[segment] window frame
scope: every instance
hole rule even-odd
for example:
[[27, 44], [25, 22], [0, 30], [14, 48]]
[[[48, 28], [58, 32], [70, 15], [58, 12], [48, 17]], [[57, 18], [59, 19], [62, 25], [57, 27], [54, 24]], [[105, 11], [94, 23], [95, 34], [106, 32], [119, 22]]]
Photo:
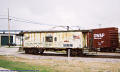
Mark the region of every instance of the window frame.
[[45, 42], [53, 42], [53, 36], [46, 36], [45, 38]]

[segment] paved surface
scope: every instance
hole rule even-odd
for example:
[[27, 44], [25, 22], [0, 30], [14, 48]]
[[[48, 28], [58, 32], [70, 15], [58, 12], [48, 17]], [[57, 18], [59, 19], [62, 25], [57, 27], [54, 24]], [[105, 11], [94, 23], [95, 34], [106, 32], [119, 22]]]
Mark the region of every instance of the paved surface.
[[28, 54], [24, 54], [24, 52], [18, 52], [19, 48], [7, 48], [1, 47], [0, 50], [0, 55], [7, 55], [5, 56], [9, 55], [17, 57], [25, 58], [30, 59], [49, 59], [64, 60], [69, 60], [67, 59], [72, 60], [77, 60], [87, 62], [120, 62], [120, 53], [97, 53], [97, 55], [81, 56], [83, 57], [80, 56], [76, 57], [72, 57], [68, 58], [66, 54], [62, 54], [61, 52], [61, 54], [53, 52], [46, 52], [42, 55], [36, 55]]
[[9, 70], [7, 69], [0, 67], [0, 70]]
[[1, 47], [0, 50], [0, 55], [13, 55], [18, 53], [19, 48], [7, 48]]
[[18, 71], [14, 71], [4, 68], [0, 67], [0, 72], [16, 72]]

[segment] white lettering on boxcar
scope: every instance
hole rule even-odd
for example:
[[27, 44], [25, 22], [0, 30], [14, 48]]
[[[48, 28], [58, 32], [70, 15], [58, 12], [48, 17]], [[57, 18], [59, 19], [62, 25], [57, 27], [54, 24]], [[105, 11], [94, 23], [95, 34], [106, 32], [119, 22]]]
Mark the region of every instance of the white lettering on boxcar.
[[101, 39], [106, 35], [104, 33], [100, 33], [98, 34], [94, 34], [94, 39]]

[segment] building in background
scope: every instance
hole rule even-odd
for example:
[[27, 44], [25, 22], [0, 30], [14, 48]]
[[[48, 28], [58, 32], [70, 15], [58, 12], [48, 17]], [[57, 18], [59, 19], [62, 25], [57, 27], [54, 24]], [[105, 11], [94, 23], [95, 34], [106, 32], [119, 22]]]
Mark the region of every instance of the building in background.
[[[19, 35], [19, 32], [13, 31], [11, 31], [10, 34], [10, 45], [13, 46], [22, 46], [22, 37], [23, 36]], [[7, 30], [0, 30], [0, 46], [7, 46], [9, 43], [9, 34]]]
[[22, 46], [22, 36], [18, 35], [20, 34], [16, 34], [14, 35], [13, 36], [13, 44], [16, 44], [16, 46]]
[[[9, 34], [0, 34], [0, 46], [4, 46], [9, 44]], [[10, 44], [14, 43], [13, 42], [13, 34], [10, 34]]]

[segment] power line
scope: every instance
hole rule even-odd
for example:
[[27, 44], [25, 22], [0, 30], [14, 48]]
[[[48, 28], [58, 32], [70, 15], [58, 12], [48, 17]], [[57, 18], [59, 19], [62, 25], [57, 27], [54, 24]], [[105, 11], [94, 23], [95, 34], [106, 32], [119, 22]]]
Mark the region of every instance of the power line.
[[[9, 16], [10, 18], [10, 20], [16, 21], [29, 23], [38, 24], [46, 25], [53, 26], [58, 26], [61, 27], [58, 25], [48, 24], [44, 24], [30, 20], [19, 18], [11, 16]], [[1, 16], [8, 16], [6, 15], [0, 15]], [[66, 27], [65, 25], [64, 27]], [[7, 19], [7, 18], [6, 17], [6, 19]]]
[[16, 19], [21, 20], [28, 21], [32, 22], [32, 20], [29, 20], [20, 18], [9, 16], [13, 19]]
[[9, 19], [7, 18], [0, 18], [1, 19]]
[[[55, 26], [51, 28], [53, 29], [59, 27], [66, 29], [67, 29], [67, 26], [56, 25], [50, 24], [45, 24], [37, 22], [30, 20], [19, 18], [11, 16], [10, 15], [10, 20], [18, 22], [21, 22], [34, 24], [44, 25], [51, 26]], [[78, 26], [69, 26], [70, 29], [72, 29], [72, 27], [76, 27], [80, 29], [80, 27]], [[6, 15], [0, 15], [1, 16], [8, 16]], [[0, 18], [1, 19], [8, 19], [6, 18]]]
[[28, 23], [35, 24], [46, 25], [50, 26], [54, 26], [55, 25], [48, 24], [44, 24], [37, 22], [31, 21], [27, 21], [15, 19], [10, 19], [14, 21], [15, 21]]
[[45, 24], [37, 22], [30, 20], [19, 18], [10, 16], [11, 18], [11, 20], [15, 21], [28, 23], [35, 24], [45, 25], [52, 26], [59, 26], [57, 25], [49, 24]]
[[8, 16], [6, 15], [0, 15], [1, 16]]
[[[32, 20], [25, 19], [21, 18], [13, 17], [14, 16], [9, 16], [11, 19], [15, 19], [20, 20], [28, 21], [32, 22]], [[6, 16], [8, 15], [0, 15], [1, 16]]]
[[[49, 24], [44, 24], [30, 20], [22, 19], [14, 17], [11, 17], [9, 20], [15, 21], [28, 23], [35, 24], [46, 25], [51, 26], [55, 26], [57, 25]], [[9, 19], [7, 18], [0, 18], [1, 19]]]

